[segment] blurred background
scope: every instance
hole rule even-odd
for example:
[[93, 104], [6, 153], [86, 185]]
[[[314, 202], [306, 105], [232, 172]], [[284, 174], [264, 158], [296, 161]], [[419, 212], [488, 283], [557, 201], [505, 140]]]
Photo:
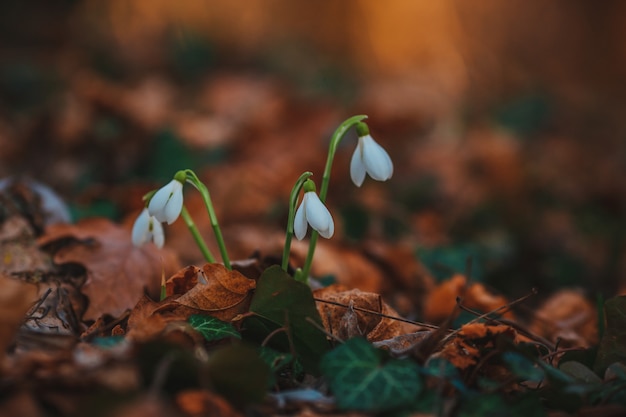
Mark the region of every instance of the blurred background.
[[[510, 296], [525, 295], [533, 286], [546, 293], [565, 287], [583, 287], [590, 296], [610, 296], [626, 289], [625, 235], [626, 181], [626, 83], [626, 3], [619, 1], [558, 0], [545, 2], [479, 0], [395, 1], [356, 0], [309, 2], [270, 0], [240, 3], [203, 0], [97, 0], [7, 1], [0, 5], [0, 177], [26, 176], [51, 186], [69, 203], [74, 219], [102, 215], [128, 224], [142, 206], [140, 195], [170, 179], [176, 169], [195, 168], [206, 181], [235, 251], [241, 257], [263, 245], [267, 231], [283, 233], [289, 189], [301, 171], [312, 170], [319, 182], [331, 133], [341, 121], [355, 114], [367, 114], [373, 137], [390, 152], [396, 166], [392, 181], [382, 184], [369, 180], [358, 190], [349, 182], [348, 167], [356, 136], [346, 137], [336, 158], [328, 201], [339, 225], [336, 245], [356, 251], [364, 241], [406, 246], [437, 280], [465, 270], [468, 258], [472, 260], [472, 277]], [[199, 256], [180, 227], [168, 229], [168, 240], [190, 263]]]

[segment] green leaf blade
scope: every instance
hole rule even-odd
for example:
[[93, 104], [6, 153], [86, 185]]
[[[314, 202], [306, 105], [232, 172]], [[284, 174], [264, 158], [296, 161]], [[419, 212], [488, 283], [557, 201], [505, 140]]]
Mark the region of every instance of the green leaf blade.
[[334, 393], [338, 408], [346, 410], [354, 410], [370, 412], [380, 412], [393, 410], [408, 406], [414, 403], [423, 388], [418, 365], [408, 360], [392, 359], [383, 364], [381, 353], [364, 339], [356, 338], [349, 340], [343, 345], [326, 354], [319, 365], [324, 376], [328, 379], [331, 390]]
[[210, 315], [191, 315], [188, 320], [188, 321], [192, 328], [201, 334], [208, 341], [213, 341], [231, 337], [241, 339], [240, 333], [230, 324], [222, 321]]

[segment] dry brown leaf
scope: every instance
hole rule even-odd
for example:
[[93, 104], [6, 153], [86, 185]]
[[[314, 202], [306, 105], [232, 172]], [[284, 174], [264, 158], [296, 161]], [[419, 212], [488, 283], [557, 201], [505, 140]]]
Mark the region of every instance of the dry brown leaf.
[[157, 302], [144, 295], [141, 298], [131, 312], [128, 319], [127, 330], [127, 334], [132, 338], [144, 340], [149, 338], [161, 332], [169, 321], [186, 320], [185, 316], [176, 314], [175, 311], [178, 305], [170, 298]]
[[[508, 300], [503, 296], [490, 293], [486, 287], [480, 283], [473, 283], [468, 286], [466, 277], [461, 274], [456, 274], [451, 278], [441, 283], [432, 290], [427, 296], [424, 302], [424, 319], [428, 322], [440, 323], [454, 314], [458, 314], [459, 311], [454, 309], [457, 305], [457, 298], [461, 297], [464, 306], [485, 313], [495, 310], [508, 304]], [[513, 312], [507, 311], [501, 315], [509, 320], [514, 318]]]
[[39, 239], [38, 243], [42, 246], [58, 243], [63, 245], [54, 253], [53, 261], [59, 265], [71, 263], [83, 265], [87, 273], [87, 279], [81, 290], [89, 298], [89, 304], [83, 318], [87, 321], [94, 320], [105, 314], [119, 316], [126, 310], [132, 308], [147, 290], [151, 294], [158, 294], [162, 273], [169, 275], [179, 269], [178, 259], [171, 250], [158, 250], [153, 244], [136, 247], [132, 245], [129, 231], [103, 218], [94, 218], [81, 221], [75, 225], [67, 224], [53, 225], [47, 229], [46, 234]]
[[[494, 311], [508, 304], [509, 302], [504, 296], [491, 293], [482, 283], [473, 283], [467, 290], [463, 301], [465, 306], [483, 312], [487, 312]], [[515, 318], [511, 311], [506, 311], [500, 315], [510, 320]]]
[[198, 282], [198, 275], [202, 270], [202, 269], [193, 265], [190, 265], [178, 271], [166, 281], [166, 296], [169, 297], [173, 295], [180, 295], [184, 294], [193, 288]]
[[462, 326], [455, 336], [445, 345], [441, 351], [442, 356], [458, 368], [462, 370], [477, 364], [488, 351], [495, 349], [495, 342], [497, 337], [505, 337], [514, 342], [519, 342], [522, 340], [514, 329], [505, 325], [490, 325], [482, 323], [472, 323]]
[[561, 290], [550, 297], [537, 309], [533, 321], [529, 327], [531, 331], [552, 341], [561, 340], [560, 347], [588, 347], [598, 343], [597, 312], [593, 304], [587, 300], [580, 291], [572, 290]]
[[194, 417], [203, 417], [207, 416], [216, 417], [240, 417], [243, 415], [234, 410], [232, 406], [222, 397], [216, 394], [206, 390], [186, 390], [178, 393], [175, 400], [177, 405], [187, 416]]
[[15, 335], [27, 312], [32, 306], [38, 298], [38, 292], [36, 286], [0, 274], [0, 355], [4, 355], [9, 345], [13, 342]]
[[[331, 334], [348, 336], [353, 335], [364, 335], [370, 342], [388, 339], [416, 330], [418, 327], [378, 315], [318, 301], [317, 307], [326, 330]], [[335, 285], [327, 287], [314, 291], [314, 297], [320, 299], [369, 310], [398, 318], [399, 314], [383, 301], [379, 294], [364, 292], [357, 289], [347, 290], [345, 286]], [[348, 324], [352, 328], [345, 328]]]
[[425, 321], [433, 323], [441, 323], [452, 315], [455, 310], [456, 305], [456, 298], [462, 294], [466, 286], [466, 277], [460, 274], [456, 274], [452, 278], [441, 283], [432, 290], [426, 297], [424, 301], [424, 305], [423, 316]]
[[246, 312], [248, 309], [252, 294], [252, 290], [256, 287], [256, 281], [246, 277], [239, 272], [233, 270], [229, 271], [222, 264], [208, 263], [203, 266], [202, 271], [207, 284], [199, 283], [175, 301], [180, 304], [187, 307], [205, 312], [223, 321], [229, 321], [237, 315]]

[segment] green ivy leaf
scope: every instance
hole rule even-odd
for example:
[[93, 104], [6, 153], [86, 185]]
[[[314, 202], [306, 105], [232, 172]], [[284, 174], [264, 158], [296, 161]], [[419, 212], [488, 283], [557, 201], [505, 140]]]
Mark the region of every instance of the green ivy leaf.
[[418, 365], [408, 360], [391, 359], [383, 364], [384, 353], [378, 350], [365, 340], [360, 338], [353, 338], [325, 355], [320, 364], [320, 368], [324, 376], [328, 379], [330, 388], [334, 395], [339, 408], [371, 412], [377, 412], [388, 411], [408, 406], [414, 403], [422, 388], [422, 382]]
[[[306, 372], [317, 374], [319, 360], [330, 348], [325, 334], [319, 330], [323, 326], [310, 289], [307, 285], [296, 281], [277, 265], [265, 270], [258, 281], [255, 293], [251, 302], [250, 309], [256, 316], [245, 318], [243, 326], [247, 334], [254, 339], [262, 339], [278, 328], [283, 327], [287, 328], [296, 353], [300, 359]], [[280, 351], [286, 352], [290, 350], [289, 340], [284, 332], [275, 334], [270, 340], [269, 345]]]
[[189, 317], [188, 321], [193, 329], [202, 334], [203, 337], [208, 341], [218, 340], [230, 337], [234, 337], [240, 339], [241, 337], [240, 333], [230, 324], [222, 321], [210, 315], [193, 315]]

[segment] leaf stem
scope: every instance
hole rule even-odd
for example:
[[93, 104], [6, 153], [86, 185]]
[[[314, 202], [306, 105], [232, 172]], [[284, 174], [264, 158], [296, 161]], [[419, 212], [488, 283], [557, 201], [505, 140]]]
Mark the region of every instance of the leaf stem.
[[[331, 173], [333, 160], [338, 146], [340, 142], [350, 128], [368, 117], [365, 115], [357, 115], [349, 118], [339, 125], [339, 126], [332, 135], [329, 147], [326, 164], [324, 171], [321, 185], [319, 195], [320, 200], [325, 204]], [[318, 237], [318, 232], [313, 230], [311, 234], [307, 256], [301, 271], [296, 278], [298, 281], [307, 282]]]
[[289, 211], [287, 225], [286, 235], [282, 258], [282, 269], [287, 272], [291, 243], [294, 233], [294, 221], [299, 195], [304, 183], [307, 179], [313, 175], [311, 171], [306, 171], [299, 177], [291, 191], [289, 203]]

